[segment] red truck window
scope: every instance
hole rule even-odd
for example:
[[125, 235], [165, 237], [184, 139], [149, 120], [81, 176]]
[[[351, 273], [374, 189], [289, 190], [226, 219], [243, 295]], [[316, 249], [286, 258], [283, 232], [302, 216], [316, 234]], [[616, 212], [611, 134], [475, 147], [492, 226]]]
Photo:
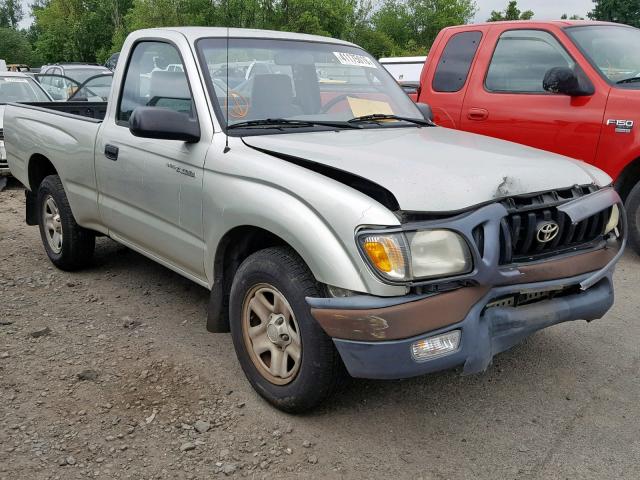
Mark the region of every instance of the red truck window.
[[438, 92], [456, 92], [460, 91], [466, 82], [471, 65], [483, 34], [479, 31], [468, 31], [453, 35], [449, 40], [440, 58], [434, 77], [432, 85], [434, 90]]
[[512, 30], [503, 33], [496, 46], [485, 80], [485, 86], [487, 90], [494, 92], [525, 93], [545, 93], [543, 86], [543, 80], [547, 71], [554, 67], [565, 67], [574, 68], [575, 63], [569, 55], [554, 37], [550, 33], [538, 30]]

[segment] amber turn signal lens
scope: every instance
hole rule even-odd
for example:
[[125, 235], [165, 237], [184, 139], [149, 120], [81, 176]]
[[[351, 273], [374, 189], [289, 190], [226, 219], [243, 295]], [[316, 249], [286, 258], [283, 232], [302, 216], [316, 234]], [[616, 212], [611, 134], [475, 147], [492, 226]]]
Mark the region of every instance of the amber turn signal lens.
[[404, 279], [406, 276], [406, 266], [405, 255], [400, 238], [396, 235], [378, 235], [374, 236], [368, 236], [363, 239], [362, 244], [363, 249], [374, 267], [386, 276], [393, 279]]

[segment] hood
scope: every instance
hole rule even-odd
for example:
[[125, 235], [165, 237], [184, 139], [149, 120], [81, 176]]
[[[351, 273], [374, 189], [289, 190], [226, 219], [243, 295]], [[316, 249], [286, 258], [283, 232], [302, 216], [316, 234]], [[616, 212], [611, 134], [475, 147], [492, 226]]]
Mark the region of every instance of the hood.
[[488, 137], [438, 127], [434, 128], [397, 128], [349, 130], [252, 136], [242, 138], [247, 145], [271, 153], [289, 156], [327, 166], [364, 178], [385, 188], [397, 198], [401, 211], [442, 212], [462, 210], [471, 206], [506, 197], [589, 184], [606, 185], [612, 180], [598, 169], [579, 161], [547, 152]]

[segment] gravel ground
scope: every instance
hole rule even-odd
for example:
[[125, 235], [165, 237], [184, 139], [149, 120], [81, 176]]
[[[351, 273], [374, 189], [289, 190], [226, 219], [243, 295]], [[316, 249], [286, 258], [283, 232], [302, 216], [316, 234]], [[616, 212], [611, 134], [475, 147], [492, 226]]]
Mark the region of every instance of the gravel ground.
[[73, 274], [54, 269], [45, 256], [37, 229], [23, 224], [24, 195], [15, 183], [0, 195], [0, 479], [151, 478], [163, 479], [238, 478], [390, 478], [435, 479], [640, 478], [640, 359], [637, 286], [640, 281], [640, 260], [628, 252], [616, 273], [617, 302], [607, 317], [589, 325], [583, 322], [560, 325], [536, 334], [523, 344], [497, 357], [487, 374], [466, 377], [452, 371], [410, 380], [392, 382], [352, 381], [317, 413], [294, 417], [276, 411], [258, 397], [243, 377], [228, 334], [209, 334], [204, 327], [208, 291], [108, 239], [99, 239], [94, 268]]

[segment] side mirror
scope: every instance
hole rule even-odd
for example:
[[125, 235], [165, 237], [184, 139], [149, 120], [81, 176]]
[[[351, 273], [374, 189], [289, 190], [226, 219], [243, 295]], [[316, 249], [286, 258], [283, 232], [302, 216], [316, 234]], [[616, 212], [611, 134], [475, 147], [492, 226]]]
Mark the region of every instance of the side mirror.
[[134, 136], [146, 138], [183, 141], [189, 143], [197, 143], [200, 139], [200, 130], [197, 120], [191, 119], [187, 114], [168, 109], [155, 107], [137, 107], [132, 113], [129, 120], [129, 130]]
[[594, 94], [594, 86], [582, 75], [578, 75], [573, 69], [566, 67], [555, 67], [548, 70], [545, 75], [543, 81], [543, 86], [544, 90], [553, 93], [562, 94], [572, 96], [588, 96]]
[[433, 122], [433, 114], [430, 105], [423, 103], [418, 103], [414, 104], [416, 105], [418, 109], [422, 114], [425, 120], [432, 122]]
[[403, 90], [407, 95], [415, 95], [419, 92], [418, 91], [420, 85], [419, 82], [399, 82], [399, 84]]

